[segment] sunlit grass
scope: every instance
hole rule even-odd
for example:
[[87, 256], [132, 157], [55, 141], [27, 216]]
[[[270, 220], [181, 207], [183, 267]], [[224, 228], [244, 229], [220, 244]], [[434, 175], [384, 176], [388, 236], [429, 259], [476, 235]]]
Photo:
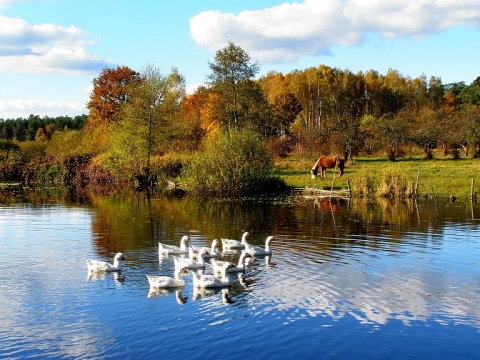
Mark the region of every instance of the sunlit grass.
[[408, 188], [416, 185], [418, 175], [418, 192], [420, 196], [442, 195], [460, 198], [470, 198], [471, 184], [472, 179], [475, 179], [475, 188], [477, 192], [480, 185], [480, 159], [462, 158], [455, 160], [450, 157], [438, 156], [431, 160], [424, 160], [422, 155], [400, 158], [393, 163], [385, 157], [374, 156], [370, 157], [355, 157], [353, 163], [347, 162], [344, 176], [340, 178], [338, 170], [334, 173], [334, 169], [327, 169], [327, 179], [318, 178], [313, 181], [310, 176], [310, 170], [316, 159], [300, 159], [293, 156], [276, 162], [276, 173], [290, 186], [303, 188], [315, 186], [321, 189], [346, 188], [349, 180], [352, 189], [364, 188], [366, 186], [373, 187], [372, 191], [377, 192], [384, 181], [387, 172], [396, 169], [403, 175]]

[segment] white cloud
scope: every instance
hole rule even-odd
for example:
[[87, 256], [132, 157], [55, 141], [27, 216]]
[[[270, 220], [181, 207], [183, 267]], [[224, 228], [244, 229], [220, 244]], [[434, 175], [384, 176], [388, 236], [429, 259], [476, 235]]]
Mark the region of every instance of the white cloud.
[[0, 0], [0, 10], [4, 10], [8, 8], [9, 7], [11, 3], [18, 2], [18, 0]]
[[73, 26], [65, 27], [47, 23], [43, 24], [31, 25], [22, 19], [16, 18], [10, 18], [0, 15], [0, 72], [21, 73], [95, 73], [109, 64], [86, 50], [87, 46], [93, 44], [92, 40], [87, 39], [87, 34], [80, 28]]
[[194, 83], [196, 84], [188, 84], [186, 87], [186, 92], [188, 95], [192, 94], [201, 86], [205, 86], [205, 84], [200, 84]]
[[[34, 115], [55, 117], [56, 116], [75, 116], [83, 113], [88, 114], [84, 103], [50, 101], [38, 100], [26, 100], [14, 99], [5, 101], [0, 100], [0, 118], [6, 119], [7, 118], [25, 118], [32, 114]], [[1, 114], [8, 114], [8, 116], [4, 116]]]
[[225, 46], [228, 41], [232, 41], [246, 50], [254, 60], [275, 63], [294, 61], [301, 57], [328, 54], [333, 46], [350, 46], [360, 44], [367, 34], [373, 33], [385, 37], [418, 37], [439, 32], [458, 25], [480, 26], [480, 0], [474, 0], [340, 0], [306, 0], [302, 2], [285, 3], [258, 11], [243, 11], [237, 15], [215, 11], [204, 11], [190, 19], [190, 35], [198, 45], [206, 47], [213, 52]]

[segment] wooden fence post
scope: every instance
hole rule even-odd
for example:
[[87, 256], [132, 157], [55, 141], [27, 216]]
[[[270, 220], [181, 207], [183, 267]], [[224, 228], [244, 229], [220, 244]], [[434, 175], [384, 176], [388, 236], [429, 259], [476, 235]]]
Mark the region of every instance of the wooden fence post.
[[476, 200], [475, 184], [475, 180], [476, 179], [472, 178], [471, 183], [471, 193], [470, 198], [472, 201]]

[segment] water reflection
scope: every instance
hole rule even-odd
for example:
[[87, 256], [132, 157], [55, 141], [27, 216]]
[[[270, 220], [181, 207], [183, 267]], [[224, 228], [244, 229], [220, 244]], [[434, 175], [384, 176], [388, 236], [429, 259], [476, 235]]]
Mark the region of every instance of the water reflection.
[[178, 304], [184, 304], [188, 301], [188, 296], [184, 296], [183, 293], [184, 287], [172, 289], [164, 288], [156, 288], [154, 289], [150, 288], [149, 293], [148, 291], [147, 297], [152, 298], [150, 297], [174, 296]]
[[[458, 352], [471, 347], [480, 330], [480, 271], [477, 258], [480, 250], [479, 220], [472, 216], [471, 203], [429, 200], [397, 202], [356, 200], [333, 202], [297, 197], [264, 201], [196, 201], [192, 199], [160, 198], [144, 198], [140, 193], [122, 197], [91, 197], [87, 206], [14, 204], [0, 207], [0, 242], [4, 258], [0, 264], [0, 349], [0, 357], [25, 357], [29, 351], [41, 357], [111, 357], [123, 355], [132, 358], [143, 355], [127, 349], [146, 349], [159, 351], [158, 338], [162, 337], [170, 343], [180, 335], [204, 343], [220, 341], [225, 349], [235, 346], [237, 353], [214, 353], [229, 358], [253, 351], [247, 347], [266, 339], [278, 349], [284, 349], [285, 339], [294, 336], [297, 343], [313, 336], [318, 343], [328, 347], [330, 337], [340, 333], [351, 340], [358, 339], [372, 349], [391, 345], [391, 338], [408, 338], [420, 348], [446, 349], [438, 337], [459, 339], [449, 348]], [[191, 274], [185, 276], [185, 288], [150, 292], [145, 274], [174, 274], [173, 256], [158, 256], [158, 242], [177, 245], [182, 235], [188, 235], [195, 246], [210, 246], [213, 238], [236, 238], [245, 231], [250, 231], [249, 243], [264, 246], [266, 237], [273, 234], [272, 256], [250, 258], [244, 273], [230, 274], [231, 286], [216, 290], [194, 289]], [[86, 274], [85, 258], [93, 256], [109, 259], [120, 250], [127, 258], [120, 274]], [[218, 259], [236, 263], [240, 255], [240, 250], [220, 253]], [[230, 341], [221, 335], [225, 327], [237, 336]], [[180, 356], [192, 355], [186, 350], [166, 346]], [[374, 342], [369, 336], [373, 329], [378, 331]], [[269, 355], [282, 359], [282, 350]], [[344, 354], [348, 346], [336, 343]], [[212, 273], [208, 263], [202, 273]], [[312, 335], [308, 329], [322, 329]], [[375, 354], [366, 350], [367, 358]], [[32, 266], [21, 267], [26, 262]]]
[[[464, 299], [460, 301], [448, 286], [451, 279], [443, 273], [443, 267], [434, 268], [427, 263], [428, 272], [422, 271], [422, 264], [437, 251], [441, 251], [451, 223], [475, 222], [467, 205], [447, 203], [440, 205], [429, 202], [395, 202], [384, 200], [374, 203], [361, 200], [341, 201], [315, 200], [310, 203], [299, 200], [296, 206], [279, 202], [265, 203], [247, 202], [249, 211], [244, 210], [245, 204], [216, 201], [199, 203], [189, 200], [167, 199], [153, 199], [149, 205], [137, 199], [134, 206], [128, 205], [128, 209], [139, 209], [133, 216], [139, 224], [148, 223], [148, 234], [143, 232], [142, 239], [151, 238], [150, 244], [155, 244], [159, 238], [174, 244], [181, 235], [188, 232], [198, 246], [208, 246], [211, 238], [234, 238], [247, 229], [252, 232], [249, 242], [261, 245], [267, 235], [276, 234], [281, 241], [273, 246], [276, 262], [269, 257], [256, 258], [246, 267], [250, 270], [238, 280], [236, 288], [247, 290], [259, 305], [275, 302], [279, 309], [302, 309], [310, 316], [329, 316], [336, 320], [350, 315], [362, 323], [386, 324], [390, 319], [408, 323], [413, 320], [424, 320], [432, 317], [431, 308], [436, 309], [433, 314], [441, 313], [443, 319], [458, 312], [455, 305], [465, 301], [477, 324], [479, 316], [478, 306]], [[124, 246], [133, 248], [144, 246], [135, 240], [139, 236], [129, 236], [129, 229], [122, 229]], [[222, 252], [223, 257], [231, 262], [237, 259], [240, 251]], [[193, 293], [193, 300], [215, 295], [215, 291]], [[248, 301], [249, 297], [241, 292], [234, 301]], [[148, 222], [138, 220], [145, 213], [150, 214]], [[265, 270], [278, 270], [272, 278]], [[112, 234], [104, 234], [109, 243], [117, 243], [109, 238]], [[148, 207], [148, 212], [140, 210], [140, 203]], [[147, 226], [134, 227], [136, 234]], [[105, 223], [107, 211], [101, 217], [101, 224]], [[98, 229], [103, 231], [110, 228], [98, 225]], [[97, 201], [99, 214], [103, 204]], [[469, 288], [468, 283], [462, 283], [461, 288]], [[291, 313], [289, 322], [297, 318]], [[412, 252], [417, 247], [419, 252]]]
[[116, 284], [122, 284], [125, 280], [125, 276], [121, 276], [121, 272], [108, 272], [100, 271], [102, 272], [96, 271], [87, 271], [87, 281], [102, 281], [107, 279], [108, 278], [112, 278]]

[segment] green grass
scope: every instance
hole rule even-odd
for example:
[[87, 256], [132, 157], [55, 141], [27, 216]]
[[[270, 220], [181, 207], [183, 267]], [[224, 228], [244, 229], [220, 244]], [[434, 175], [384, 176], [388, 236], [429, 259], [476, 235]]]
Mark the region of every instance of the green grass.
[[419, 173], [418, 192], [419, 196], [429, 196], [433, 194], [441, 196], [453, 196], [466, 199], [470, 199], [471, 182], [475, 178], [475, 189], [478, 193], [480, 186], [480, 159], [462, 158], [455, 160], [450, 157], [439, 157], [429, 160], [425, 160], [422, 155], [400, 158], [394, 162], [389, 161], [386, 157], [355, 157], [353, 163], [347, 162], [344, 177], [339, 177], [338, 169], [334, 175], [334, 169], [327, 169], [327, 179], [318, 178], [313, 181], [310, 176], [310, 168], [314, 165], [315, 159], [298, 158], [293, 156], [277, 161], [275, 169], [277, 174], [289, 185], [302, 188], [315, 186], [321, 189], [340, 189], [347, 188], [349, 179], [351, 188], [355, 190], [355, 185], [368, 177], [377, 191], [384, 182], [386, 174], [394, 172], [400, 173], [405, 177], [407, 184], [415, 184]]

